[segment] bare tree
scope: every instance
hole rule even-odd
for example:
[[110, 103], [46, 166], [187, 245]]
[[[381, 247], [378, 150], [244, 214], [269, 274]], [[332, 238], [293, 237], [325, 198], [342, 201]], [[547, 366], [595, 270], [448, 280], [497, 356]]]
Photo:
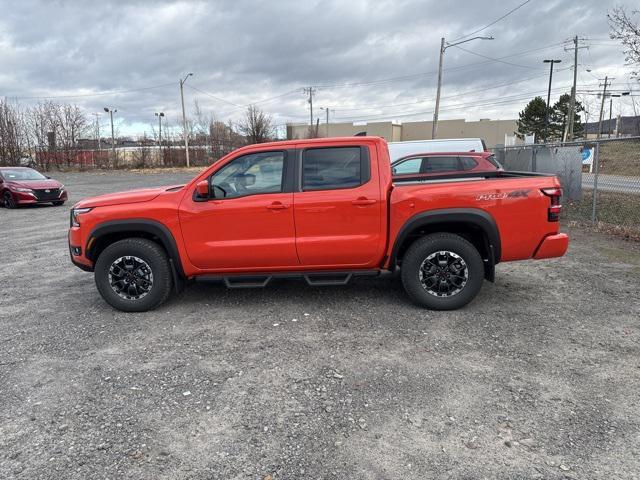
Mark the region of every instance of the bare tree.
[[246, 138], [248, 143], [263, 143], [270, 140], [273, 136], [273, 130], [272, 120], [270, 116], [266, 114], [260, 109], [253, 105], [249, 105], [245, 113], [245, 117], [239, 124], [239, 130]]
[[0, 165], [13, 165], [17, 163], [21, 157], [24, 140], [22, 119], [19, 110], [15, 107], [4, 101], [0, 100]]
[[[620, 40], [624, 48], [624, 52], [626, 56], [626, 61], [632, 65], [640, 66], [640, 24], [635, 21], [634, 16], [640, 14], [640, 10], [634, 10], [629, 14], [623, 6], [617, 6], [607, 16], [609, 21], [610, 31], [610, 38]], [[634, 75], [639, 76], [640, 72], [636, 71]]]

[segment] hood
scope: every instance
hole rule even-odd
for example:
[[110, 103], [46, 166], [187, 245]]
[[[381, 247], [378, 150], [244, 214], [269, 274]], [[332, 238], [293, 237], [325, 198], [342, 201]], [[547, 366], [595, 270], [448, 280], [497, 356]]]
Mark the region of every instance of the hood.
[[11, 180], [6, 183], [20, 187], [34, 189], [56, 189], [62, 187], [61, 183], [55, 180], [51, 179], [47, 179], [43, 180]]
[[151, 201], [163, 193], [169, 190], [177, 190], [185, 185], [175, 185], [173, 186], [159, 187], [133, 190], [96, 196], [82, 200], [76, 204], [74, 208], [99, 207]]

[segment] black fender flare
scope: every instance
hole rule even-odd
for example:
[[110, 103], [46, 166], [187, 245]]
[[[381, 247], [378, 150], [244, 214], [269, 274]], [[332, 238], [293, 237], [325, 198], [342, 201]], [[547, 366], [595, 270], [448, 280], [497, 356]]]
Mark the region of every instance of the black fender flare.
[[94, 246], [99, 243], [99, 238], [116, 233], [137, 233], [142, 232], [156, 237], [160, 242], [167, 252], [172, 266], [172, 270], [178, 274], [180, 278], [185, 278], [185, 276], [176, 242], [174, 237], [169, 229], [159, 221], [141, 218], [127, 219], [107, 221], [96, 225], [90, 232], [85, 249], [85, 254], [88, 259], [94, 260], [92, 251]]
[[438, 224], [467, 224], [480, 229], [485, 235], [488, 242], [487, 249], [489, 253], [489, 261], [492, 265], [500, 262], [501, 254], [501, 243], [499, 231], [496, 223], [493, 217], [488, 213], [480, 209], [466, 208], [454, 208], [450, 209], [443, 209], [433, 210], [416, 214], [408, 219], [399, 231], [396, 237], [391, 254], [391, 266], [396, 265], [397, 258], [400, 248], [409, 234], [417, 228], [428, 226], [434, 226]]

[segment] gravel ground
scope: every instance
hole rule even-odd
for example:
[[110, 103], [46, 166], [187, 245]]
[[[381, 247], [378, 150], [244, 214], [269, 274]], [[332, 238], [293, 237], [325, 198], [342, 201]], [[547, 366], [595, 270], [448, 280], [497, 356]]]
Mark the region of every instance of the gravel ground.
[[[155, 312], [128, 315], [109, 308], [98, 295], [92, 278], [69, 263], [66, 239], [68, 207], [0, 210], [2, 237], [0, 304], [0, 479], [385, 479], [468, 478], [623, 479], [640, 478], [640, 249], [639, 245], [573, 228], [570, 252], [561, 260], [499, 264], [496, 284], [486, 283], [478, 298], [465, 309], [453, 312], [426, 312], [409, 303], [397, 278], [361, 279], [346, 287], [311, 288], [297, 281], [281, 281], [261, 290], [227, 290], [218, 284], [196, 284]], [[71, 190], [72, 202], [89, 195], [137, 187], [180, 182], [193, 175], [173, 171], [168, 174], [58, 174]]]

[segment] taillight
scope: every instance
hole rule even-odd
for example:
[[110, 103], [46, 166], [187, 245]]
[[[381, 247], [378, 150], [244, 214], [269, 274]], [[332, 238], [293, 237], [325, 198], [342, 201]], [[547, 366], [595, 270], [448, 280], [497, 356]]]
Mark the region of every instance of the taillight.
[[546, 189], [541, 189], [542, 193], [547, 196], [551, 198], [551, 203], [548, 212], [548, 221], [553, 222], [559, 221], [560, 214], [563, 206], [559, 203], [562, 196], [562, 188], [544, 188]]

